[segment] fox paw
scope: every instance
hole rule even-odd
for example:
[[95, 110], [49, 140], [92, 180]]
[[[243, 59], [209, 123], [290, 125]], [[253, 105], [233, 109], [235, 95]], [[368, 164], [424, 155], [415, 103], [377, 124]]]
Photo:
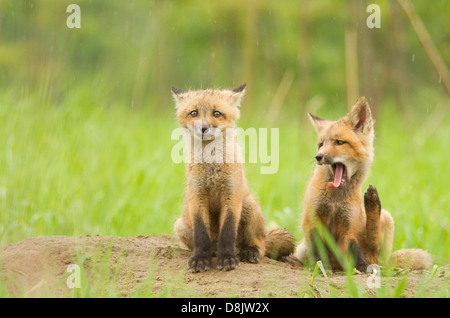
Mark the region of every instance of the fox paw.
[[202, 256], [194, 256], [189, 260], [188, 265], [190, 270], [195, 273], [207, 271], [209, 269], [211, 265], [211, 259], [210, 257]]
[[378, 194], [377, 189], [372, 185], [370, 185], [366, 191], [364, 195], [364, 203], [366, 212], [371, 211], [378, 211], [379, 214], [381, 211], [381, 203]]
[[234, 255], [219, 255], [217, 261], [217, 267], [219, 270], [223, 270], [228, 271], [234, 269], [238, 266], [239, 262], [238, 258]]
[[254, 263], [258, 263], [260, 258], [260, 254], [258, 248], [255, 246], [248, 246], [240, 251], [239, 256], [240, 260], [244, 262]]
[[355, 268], [360, 272], [362, 273], [366, 273], [368, 266], [368, 264], [364, 262], [362, 262], [357, 264], [356, 264]]

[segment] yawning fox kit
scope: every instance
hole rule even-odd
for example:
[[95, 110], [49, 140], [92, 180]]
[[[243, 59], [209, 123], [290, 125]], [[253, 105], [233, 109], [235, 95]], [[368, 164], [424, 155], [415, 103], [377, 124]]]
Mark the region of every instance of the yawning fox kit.
[[[369, 264], [386, 263], [391, 255], [394, 227], [394, 222], [391, 214], [382, 208], [376, 188], [371, 185], [362, 196], [361, 187], [369, 172], [373, 157], [374, 123], [368, 101], [362, 96], [346, 116], [337, 121], [325, 120], [309, 113], [309, 117], [318, 135], [316, 160], [317, 166], [307, 188], [304, 200], [302, 218], [303, 240], [294, 252], [294, 237], [285, 229], [276, 229], [266, 233], [263, 214], [257, 199], [248, 188], [236, 136], [233, 132], [240, 114], [239, 108], [246, 86], [245, 84], [234, 89], [224, 90], [211, 89], [186, 91], [172, 87], [179, 124], [185, 129], [190, 159], [186, 164], [186, 182], [183, 214], [175, 222], [174, 229], [181, 242], [194, 252], [187, 265], [194, 272], [205, 271], [212, 267], [212, 257], [217, 256], [217, 269], [233, 270], [242, 262], [258, 263], [262, 256], [281, 258], [292, 255], [303, 263], [309, 259], [318, 260], [324, 256], [318, 245], [324, 246], [326, 251], [324, 261], [334, 269], [340, 270], [344, 267], [331, 252], [324, 239], [324, 230], [331, 235], [343, 256], [352, 255], [356, 269], [365, 271]], [[431, 266], [431, 258], [426, 251], [415, 249], [395, 251], [393, 258], [397, 266], [407, 265], [415, 269]], [[220, 134], [220, 147], [208, 148]], [[201, 147], [199, 161], [194, 144], [200, 143]]]

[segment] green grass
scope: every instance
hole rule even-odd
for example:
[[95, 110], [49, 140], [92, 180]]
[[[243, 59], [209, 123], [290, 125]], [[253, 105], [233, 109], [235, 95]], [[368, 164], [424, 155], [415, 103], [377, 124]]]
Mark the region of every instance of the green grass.
[[90, 234], [111, 235], [157, 234], [170, 232], [173, 220], [179, 211], [182, 200], [184, 166], [172, 164], [170, 157], [171, 143], [170, 134], [176, 123], [169, 119], [164, 119], [149, 112], [134, 112], [117, 107], [94, 106], [77, 102], [59, 106], [35, 105], [32, 100], [18, 101], [2, 96], [0, 112], [0, 119], [4, 124], [0, 129], [2, 153], [0, 161], [0, 225], [0, 240], [2, 244], [19, 240], [29, 236]]
[[[172, 104], [138, 110], [102, 100], [101, 93], [92, 92], [90, 87], [82, 87], [70, 92], [58, 102], [51, 102], [46, 94], [0, 93], [0, 226], [0, 245], [15, 242], [33, 236], [90, 234], [127, 236], [161, 234], [173, 234], [172, 226], [175, 219], [181, 214], [184, 188], [184, 164], [173, 164], [170, 157], [171, 149], [176, 142], [170, 139], [171, 132], [177, 125]], [[447, 183], [450, 176], [450, 118], [448, 109], [431, 105], [428, 111], [411, 111], [406, 118], [386, 105], [376, 124], [375, 159], [372, 171], [365, 185], [374, 184], [378, 189], [383, 207], [390, 211], [396, 223], [394, 250], [402, 248], [425, 248], [432, 254], [437, 264], [447, 264], [450, 258], [449, 219], [450, 196]], [[280, 127], [280, 170], [274, 175], [260, 175], [260, 164], [246, 164], [246, 173], [251, 189], [259, 199], [267, 222], [275, 221], [279, 226], [288, 228], [299, 241], [302, 236], [300, 228], [300, 209], [304, 191], [314, 168], [315, 134], [305, 115], [293, 120], [286, 113], [272, 127]], [[263, 118], [243, 109], [240, 127], [268, 127]], [[321, 110], [318, 115], [335, 119], [344, 114], [346, 109], [341, 108], [334, 117]], [[287, 104], [286, 111], [296, 106]]]

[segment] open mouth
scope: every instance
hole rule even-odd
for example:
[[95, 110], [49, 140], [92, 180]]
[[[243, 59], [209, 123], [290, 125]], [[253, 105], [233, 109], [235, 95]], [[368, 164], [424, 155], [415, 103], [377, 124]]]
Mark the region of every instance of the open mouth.
[[334, 163], [336, 164], [332, 164], [332, 169], [334, 172], [334, 180], [333, 182], [329, 182], [328, 185], [332, 188], [338, 188], [343, 186], [346, 184], [347, 170], [345, 166], [341, 163]]

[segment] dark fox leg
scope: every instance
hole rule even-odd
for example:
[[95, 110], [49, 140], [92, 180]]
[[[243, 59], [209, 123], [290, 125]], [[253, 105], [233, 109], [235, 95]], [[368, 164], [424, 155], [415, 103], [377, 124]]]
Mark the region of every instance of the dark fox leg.
[[200, 272], [205, 271], [209, 269], [211, 265], [211, 241], [208, 232], [208, 224], [204, 218], [206, 213], [201, 213], [204, 212], [200, 207], [193, 217], [193, 242], [194, 244], [193, 255], [188, 263], [190, 269], [194, 272]]
[[[334, 270], [343, 270], [344, 268], [338, 259], [330, 249], [327, 245], [325, 241], [320, 237], [317, 230], [313, 229], [310, 233], [309, 238], [310, 236], [311, 255], [316, 261], [321, 260], [325, 267]], [[355, 262], [354, 266], [361, 271], [365, 271], [368, 265], [362, 252], [355, 239], [349, 237], [348, 234], [342, 234], [337, 242], [337, 243], [343, 255], [349, 253], [352, 255]]]
[[313, 259], [315, 263], [320, 260], [326, 268], [336, 268], [334, 256], [330, 251], [324, 239], [320, 236], [319, 232], [315, 227], [309, 232], [307, 240], [309, 247], [309, 254], [310, 259]]
[[366, 233], [365, 238], [363, 244], [364, 254], [366, 259], [369, 264], [377, 264], [379, 255], [379, 237], [381, 205], [377, 190], [374, 186], [370, 185], [364, 195], [364, 204], [366, 216]]
[[355, 240], [351, 239], [350, 238], [349, 245], [349, 251], [353, 257], [356, 263], [355, 266], [356, 269], [362, 272], [365, 272], [367, 268], [368, 264], [363, 254], [362, 253], [360, 248]]
[[222, 217], [217, 247], [217, 268], [223, 270], [230, 270], [235, 269], [239, 262], [236, 256], [236, 250], [235, 252], [237, 232], [238, 222], [240, 213], [239, 213], [230, 206], [222, 209]]

